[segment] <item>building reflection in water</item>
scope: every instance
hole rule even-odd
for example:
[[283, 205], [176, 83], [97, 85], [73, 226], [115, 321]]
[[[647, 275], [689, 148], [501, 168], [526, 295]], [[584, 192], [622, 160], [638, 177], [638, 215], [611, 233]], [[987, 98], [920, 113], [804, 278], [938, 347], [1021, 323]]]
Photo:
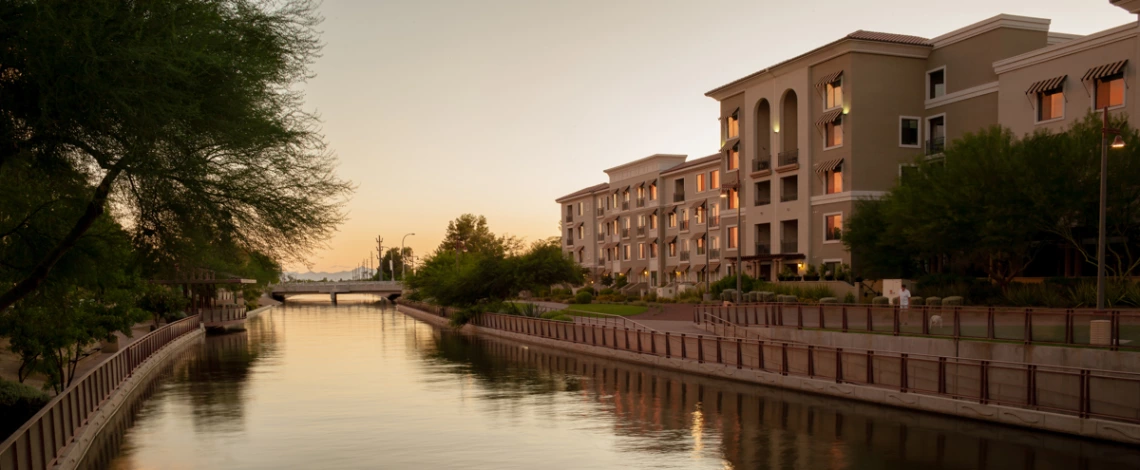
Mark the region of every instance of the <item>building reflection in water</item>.
[[[502, 411], [530, 403], [534, 397], [569, 392], [613, 415], [613, 434], [639, 437], [624, 442], [638, 447], [626, 450], [706, 458], [711, 450], [725, 460], [726, 468], [851, 469], [874, 468], [1023, 469], [1140, 468], [1140, 453], [1136, 449], [973, 421], [678, 373], [599, 358], [572, 355], [563, 351], [424, 327], [413, 330], [422, 355], [461, 366], [445, 372], [468, 374], [483, 388], [497, 391], [481, 398], [500, 401]], [[433, 342], [418, 336], [431, 335]]]

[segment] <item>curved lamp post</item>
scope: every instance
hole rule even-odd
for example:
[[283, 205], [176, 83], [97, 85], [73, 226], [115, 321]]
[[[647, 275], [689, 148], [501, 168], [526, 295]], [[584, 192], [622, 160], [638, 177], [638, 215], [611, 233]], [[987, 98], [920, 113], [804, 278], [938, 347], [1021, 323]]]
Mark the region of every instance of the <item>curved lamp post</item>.
[[408, 236], [414, 236], [416, 233], [409, 233], [404, 235], [401, 241], [401, 248], [400, 252], [401, 264], [401, 280], [402, 282], [406, 274], [406, 261], [404, 257], [404, 246], [405, 248], [404, 242]]

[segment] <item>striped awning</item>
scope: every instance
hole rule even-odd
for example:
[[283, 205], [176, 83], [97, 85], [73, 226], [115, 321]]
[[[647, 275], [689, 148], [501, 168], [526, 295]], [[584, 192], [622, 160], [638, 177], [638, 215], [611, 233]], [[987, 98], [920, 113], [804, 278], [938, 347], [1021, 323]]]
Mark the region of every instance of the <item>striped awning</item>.
[[1127, 60], [1120, 61], [1095, 67], [1089, 69], [1083, 77], [1082, 81], [1094, 80], [1119, 73], [1123, 69], [1127, 62]]
[[720, 150], [722, 152], [727, 151], [732, 148], [738, 143], [739, 139], [740, 138], [736, 137], [727, 140], [722, 146]]
[[608, 217], [604, 219], [604, 224], [608, 224], [612, 222], [617, 220], [620, 217], [615, 215], [615, 216]]
[[717, 271], [718, 271], [720, 266], [719, 263], [712, 263], [709, 267], [710, 272]]
[[824, 127], [825, 125], [833, 122], [840, 117], [843, 113], [843, 108], [835, 109], [825, 112], [816, 122], [817, 127]]
[[612, 242], [604, 245], [604, 248], [607, 249], [614, 248], [618, 246], [620, 244], [617, 242]]
[[1055, 89], [1061, 86], [1068, 75], [1063, 75], [1061, 76], [1039, 81], [1034, 83], [1027, 89], [1026, 94], [1031, 95]]
[[650, 240], [646, 243], [653, 245], [651, 244], [656, 244], [658, 239], [656, 238], [654, 238]]
[[666, 244], [676, 243], [674, 242], [677, 240], [677, 236], [673, 236], [668, 238]]
[[841, 69], [840, 71], [832, 73], [827, 75], [817, 82], [815, 86], [817, 90], [821, 90], [828, 84], [836, 81], [840, 77], [842, 76], [843, 72]]
[[699, 239], [704, 238], [706, 234], [702, 232], [703, 233], [697, 233], [693, 235], [692, 235], [691, 239], [695, 240]]
[[816, 165], [815, 172], [816, 174], [821, 175], [834, 170], [841, 165], [844, 159], [842, 158], [838, 158], [836, 159], [830, 160], [822, 162]]
[[701, 200], [692, 204], [690, 207], [695, 209], [696, 208], [701, 207], [705, 205], [707, 201], [705, 200]]

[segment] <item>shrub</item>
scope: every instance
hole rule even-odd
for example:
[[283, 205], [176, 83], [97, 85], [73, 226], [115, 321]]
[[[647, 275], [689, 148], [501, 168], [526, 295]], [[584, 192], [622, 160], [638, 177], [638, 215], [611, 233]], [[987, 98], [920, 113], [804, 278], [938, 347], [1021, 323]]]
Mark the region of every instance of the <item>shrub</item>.
[[941, 304], [944, 306], [959, 306], [964, 305], [964, 299], [959, 296], [951, 296], [943, 299]]
[[578, 290], [578, 294], [581, 294], [582, 292], [586, 292], [592, 295], [596, 295], [597, 293], [595, 289], [591, 286], [587, 286]]
[[1063, 308], [1073, 306], [1073, 301], [1061, 293], [1054, 285], [1038, 284], [1026, 284], [1017, 283], [1009, 285], [1005, 293], [1004, 298], [1005, 302], [1013, 306], [1029, 307], [1034, 306], [1042, 306], [1056, 308]]
[[942, 305], [942, 301], [943, 299], [939, 297], [928, 297], [924, 300], [926, 300], [926, 305], [931, 306], [940, 306]]
[[875, 305], [889, 305], [890, 303], [890, 299], [886, 297], [882, 296], [877, 296], [872, 299], [872, 304]]
[[849, 292], [844, 296], [843, 303], [848, 304], [854, 304], [858, 302], [854, 293]]
[[5, 438], [20, 427], [50, 401], [49, 395], [33, 387], [16, 382], [0, 379], [0, 416], [4, 417], [0, 422], [0, 440]]
[[734, 301], [736, 296], [736, 291], [733, 289], [723, 289], [720, 294], [723, 301]]
[[579, 304], [589, 304], [593, 301], [594, 297], [590, 291], [581, 290], [575, 295], [574, 299], [574, 303]]
[[793, 295], [777, 295], [776, 301], [780, 303], [794, 303], [798, 301], [797, 297]]
[[774, 292], [766, 291], [761, 291], [763, 292], [758, 292], [758, 296], [759, 302], [774, 302], [776, 295]]
[[919, 296], [913, 296], [909, 299], [908, 304], [908, 306], [912, 306], [925, 305], [925, 300], [923, 297]]
[[604, 288], [600, 291], [600, 295], [611, 295], [615, 293], [615, 290], [612, 288], [606, 287], [608, 288]]
[[838, 303], [838, 299], [834, 297], [826, 297], [819, 299], [819, 303]]
[[658, 297], [656, 291], [657, 290], [649, 290], [651, 291], [647, 294], [646, 299], [649, 302], [656, 302], [658, 301]]

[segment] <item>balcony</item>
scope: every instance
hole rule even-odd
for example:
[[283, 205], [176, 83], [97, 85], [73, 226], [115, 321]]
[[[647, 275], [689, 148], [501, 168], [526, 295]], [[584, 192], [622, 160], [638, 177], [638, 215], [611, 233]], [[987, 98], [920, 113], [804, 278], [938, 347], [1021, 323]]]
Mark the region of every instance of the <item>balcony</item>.
[[573, 216], [574, 215], [566, 215], [565, 218], [565, 222], [569, 223], [574, 221]]
[[798, 253], [798, 241], [792, 241], [790, 242], [781, 242], [781, 253]]
[[646, 235], [647, 231], [645, 226], [638, 226], [636, 232], [638, 237], [643, 237]]
[[683, 231], [688, 231], [689, 229], [689, 221], [687, 220], [681, 220], [680, 223], [680, 230]]
[[568, 238], [566, 244], [571, 247], [574, 245], [574, 241], [571, 237], [569, 240]]
[[630, 234], [630, 229], [628, 228], [622, 228], [621, 230], [621, 234], [622, 238], [629, 238]]
[[636, 207], [641, 208], [646, 206], [646, 198], [644, 197], [638, 197], [636, 201]]
[[771, 254], [771, 247], [770, 243], [756, 243], [755, 248], [755, 255], [766, 255]]
[[673, 195], [673, 202], [684, 202], [685, 198], [685, 193], [683, 192], [678, 192]]
[[798, 149], [794, 149], [787, 151], [778, 153], [778, 165], [781, 167], [793, 165], [798, 165]]
[[753, 160], [752, 168], [752, 172], [757, 172], [766, 171], [771, 169], [771, 160], [770, 155], [766, 155], [761, 158], [757, 158]]
[[939, 154], [943, 152], [945, 143], [945, 137], [940, 137], [932, 139], [926, 141], [925, 150], [925, 155], [929, 156]]
[[680, 261], [682, 262], [686, 262], [690, 260], [690, 252], [686, 251], [681, 251], [680, 254]]
[[703, 256], [706, 254], [706, 250], [703, 246], [700, 246], [696, 247], [696, 255], [699, 256]]
[[798, 193], [794, 192], [789, 193], [783, 193], [780, 198], [781, 202], [785, 202], [794, 201], [798, 200]]
[[596, 216], [600, 217], [604, 216], [604, 208], [600, 207], [599, 207], [595, 209]]
[[621, 209], [624, 211], [629, 210], [630, 206], [630, 201], [626, 200], [627, 201], [622, 201], [621, 205]]
[[714, 248], [709, 250], [709, 258], [713, 260], [717, 260], [720, 259], [720, 252], [719, 248]]
[[770, 194], [764, 193], [766, 194], [757, 194], [754, 199], [754, 206], [762, 206], [771, 204], [771, 198]]

